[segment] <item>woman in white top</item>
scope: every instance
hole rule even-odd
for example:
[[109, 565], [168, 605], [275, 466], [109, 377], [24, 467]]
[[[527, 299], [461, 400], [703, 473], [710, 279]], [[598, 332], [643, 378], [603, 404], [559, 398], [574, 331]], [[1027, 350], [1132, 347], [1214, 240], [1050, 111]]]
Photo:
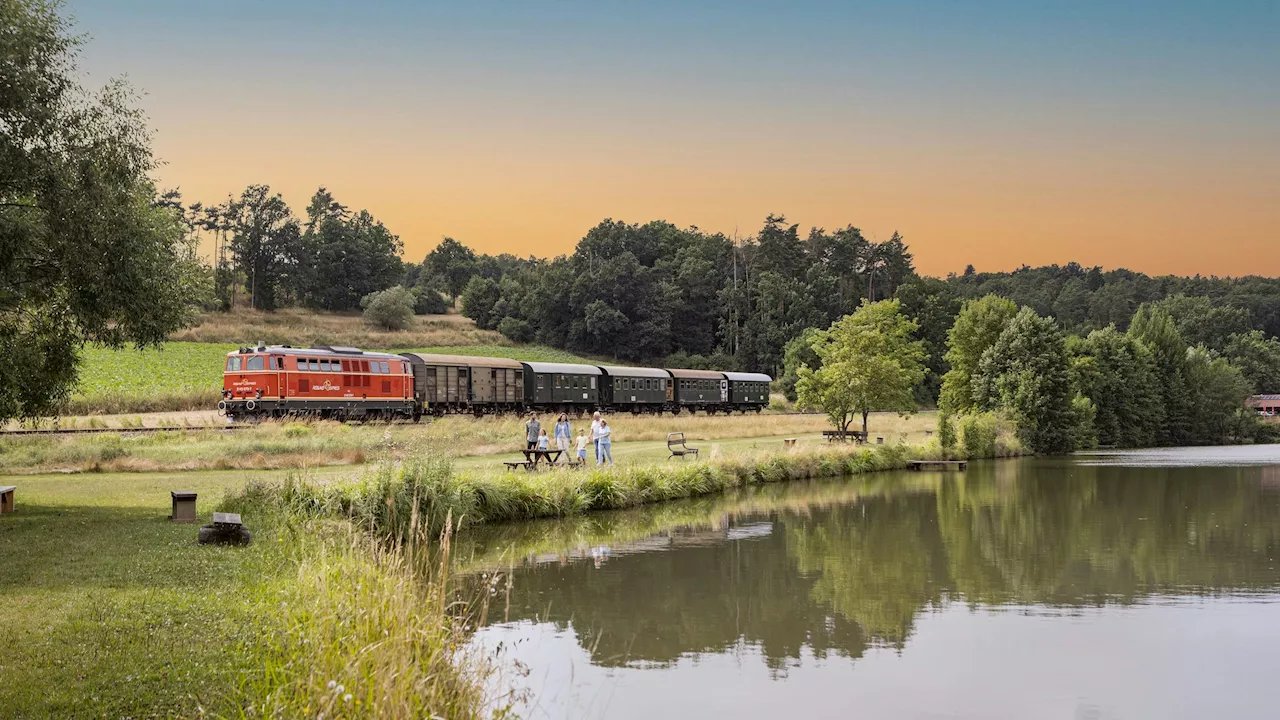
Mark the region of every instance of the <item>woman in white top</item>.
[[594, 450], [597, 463], [600, 461], [600, 451], [599, 447], [600, 429], [602, 419], [601, 412], [594, 412], [590, 428], [590, 436], [594, 446]]

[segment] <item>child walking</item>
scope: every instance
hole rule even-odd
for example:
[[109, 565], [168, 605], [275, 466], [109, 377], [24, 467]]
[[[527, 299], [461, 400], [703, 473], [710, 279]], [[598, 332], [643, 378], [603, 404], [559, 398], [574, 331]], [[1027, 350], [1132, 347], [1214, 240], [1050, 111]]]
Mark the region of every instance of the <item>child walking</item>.
[[578, 432], [576, 450], [577, 448], [577, 458], [579, 463], [585, 464], [586, 456], [586, 448], [589, 440], [584, 430], [580, 428]]
[[540, 429], [537, 441], [537, 450], [549, 450], [549, 439], [545, 429]]

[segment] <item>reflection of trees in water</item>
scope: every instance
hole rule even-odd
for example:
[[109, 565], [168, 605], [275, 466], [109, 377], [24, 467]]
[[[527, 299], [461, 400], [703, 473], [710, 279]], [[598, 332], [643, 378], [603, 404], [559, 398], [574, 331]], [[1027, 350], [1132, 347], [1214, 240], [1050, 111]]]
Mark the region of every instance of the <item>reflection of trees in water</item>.
[[821, 658], [831, 652], [859, 656], [865, 644], [859, 626], [808, 600], [814, 581], [797, 574], [786, 554], [781, 537], [774, 535], [735, 542], [689, 544], [665, 550], [610, 558], [601, 570], [588, 561], [540, 568], [516, 574], [513, 590], [511, 619], [545, 618], [563, 626], [571, 621], [582, 646], [590, 651], [594, 663], [611, 666], [631, 661], [670, 663], [686, 653], [721, 652], [741, 642], [759, 646], [773, 669], [781, 669], [788, 658], [797, 659], [805, 647]]
[[769, 537], [727, 542], [722, 518], [703, 538], [675, 532], [662, 550], [609, 558], [600, 570], [588, 562], [518, 572], [514, 580], [512, 620], [541, 615], [560, 623], [571, 622], [595, 663], [611, 665], [634, 661], [668, 663], [687, 653], [723, 652], [743, 643], [758, 646], [772, 668], [782, 668], [808, 647], [817, 655], [860, 656], [869, 643], [903, 647], [918, 613], [948, 601], [1066, 606], [1135, 601], [1157, 593], [1196, 594], [1270, 589], [1280, 584], [1272, 559], [1280, 544], [1280, 496], [1259, 486], [1260, 470], [1233, 468], [1197, 469], [1082, 467], [1059, 462], [1034, 461], [975, 465], [964, 476], [950, 476], [937, 484], [937, 491], [862, 497], [856, 504], [778, 514]]

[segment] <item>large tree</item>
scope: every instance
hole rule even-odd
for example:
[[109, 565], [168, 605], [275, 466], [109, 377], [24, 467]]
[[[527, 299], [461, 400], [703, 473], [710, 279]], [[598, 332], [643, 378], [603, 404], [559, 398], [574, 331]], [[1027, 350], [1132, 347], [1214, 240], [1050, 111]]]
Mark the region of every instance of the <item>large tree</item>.
[[79, 86], [76, 56], [81, 43], [53, 2], [0, 0], [0, 358], [0, 419], [48, 415], [69, 392], [76, 379], [80, 348], [88, 342], [111, 346], [157, 344], [190, 318], [191, 257], [180, 215], [158, 201], [150, 175], [155, 165], [150, 149], [150, 134], [126, 84], [116, 82], [93, 94]]
[[240, 197], [228, 200], [224, 211], [231, 233], [229, 247], [237, 265], [243, 273], [250, 296], [250, 306], [256, 309], [275, 310], [288, 287], [287, 278], [296, 276], [300, 239], [300, 227], [282, 196], [265, 185], [251, 185], [244, 190]]
[[470, 248], [450, 237], [446, 237], [425, 257], [421, 274], [423, 282], [438, 277], [454, 301], [459, 297], [476, 271], [476, 255]]
[[963, 412], [973, 409], [976, 404], [971, 378], [977, 373], [979, 364], [985, 352], [996, 343], [1001, 334], [1018, 312], [1018, 306], [1011, 301], [991, 294], [980, 299], [965, 302], [947, 334], [947, 351], [944, 358], [950, 369], [943, 375], [939, 403], [940, 407], [947, 412]]
[[1005, 410], [1014, 419], [1020, 440], [1032, 451], [1038, 453], [1063, 453], [1072, 450], [1077, 414], [1073, 408], [1067, 356], [1062, 332], [1052, 318], [1041, 317], [1031, 308], [1024, 306], [1010, 322], [993, 345], [985, 351], [972, 381], [974, 395], [978, 408], [984, 410]]
[[819, 370], [801, 367], [796, 387], [799, 405], [823, 409], [838, 429], [846, 431], [856, 415], [861, 415], [863, 434], [868, 431], [868, 414], [873, 411], [913, 411], [916, 407], [913, 389], [923, 378], [925, 353], [921, 343], [911, 338], [917, 327], [915, 322], [902, 314], [897, 299], [864, 304], [854, 313], [840, 320], [815, 338], [813, 349], [823, 362]]
[[1099, 443], [1122, 447], [1141, 447], [1156, 443], [1158, 429], [1164, 425], [1165, 419], [1155, 360], [1148, 346], [1110, 326], [1090, 333], [1086, 338], [1072, 338], [1067, 345], [1072, 358], [1071, 373], [1075, 388], [1096, 405], [1094, 422]]
[[302, 302], [311, 307], [336, 311], [357, 309], [366, 295], [389, 288], [399, 281], [404, 271], [400, 255], [403, 249], [402, 241], [366, 210], [353, 214], [344, 206], [338, 203], [325, 188], [320, 188], [314, 196], [308, 209], [307, 226], [302, 236], [297, 263], [298, 284]]

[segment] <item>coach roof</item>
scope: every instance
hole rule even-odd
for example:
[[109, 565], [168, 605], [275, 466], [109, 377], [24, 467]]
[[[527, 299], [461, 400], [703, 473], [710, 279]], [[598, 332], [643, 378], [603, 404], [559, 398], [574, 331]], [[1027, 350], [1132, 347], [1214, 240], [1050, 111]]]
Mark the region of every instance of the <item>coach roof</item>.
[[414, 353], [402, 353], [402, 356], [426, 365], [448, 365], [474, 367], [522, 369], [522, 364], [517, 361], [507, 359], [482, 356], [469, 356], [438, 354]]
[[750, 373], [725, 371], [724, 374], [728, 380], [738, 382], [772, 382], [772, 378], [766, 374], [758, 373]]
[[683, 379], [703, 379], [724, 380], [724, 373], [717, 371], [696, 370], [684, 369], [668, 369], [668, 371], [673, 377]]
[[533, 372], [538, 373], [572, 374], [587, 375], [601, 375], [602, 373], [598, 367], [584, 364], [553, 363], [539, 362], [524, 362], [523, 365]]
[[665, 370], [654, 368], [628, 367], [617, 366], [599, 366], [604, 373], [610, 376], [642, 377], [659, 378], [669, 378], [670, 374]]

